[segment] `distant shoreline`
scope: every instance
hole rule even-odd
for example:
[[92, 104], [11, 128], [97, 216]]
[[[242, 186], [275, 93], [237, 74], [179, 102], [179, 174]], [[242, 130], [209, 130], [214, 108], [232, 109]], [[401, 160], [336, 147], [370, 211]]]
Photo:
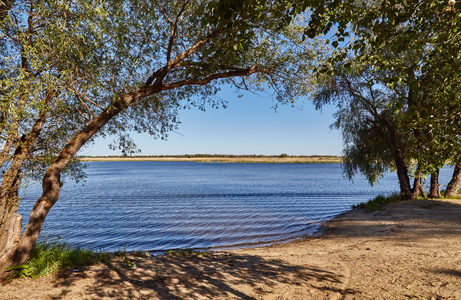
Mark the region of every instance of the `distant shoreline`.
[[314, 156], [289, 156], [285, 155], [273, 156], [251, 155], [205, 155], [200, 154], [196, 155], [180, 155], [148, 156], [132, 156], [128, 157], [118, 156], [83, 156], [79, 157], [80, 160], [85, 162], [98, 161], [188, 161], [214, 163], [342, 163], [342, 157], [336, 156], [322, 156], [318, 155]]

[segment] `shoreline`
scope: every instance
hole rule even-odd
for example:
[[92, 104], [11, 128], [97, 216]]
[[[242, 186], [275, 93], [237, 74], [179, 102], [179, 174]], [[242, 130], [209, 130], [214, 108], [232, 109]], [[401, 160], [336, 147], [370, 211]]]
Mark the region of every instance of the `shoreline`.
[[[350, 210], [322, 224], [323, 235], [299, 239], [285, 243], [262, 247], [213, 252], [209, 255], [188, 257], [180, 256], [137, 256], [133, 253], [127, 253], [125, 257], [111, 256], [110, 264], [90, 266], [73, 270], [68, 270], [56, 275], [35, 279], [14, 280], [0, 284], [0, 299], [21, 299], [33, 294], [38, 299], [131, 299], [360, 299], [461, 299], [461, 200], [408, 200], [385, 205], [380, 211], [368, 213], [363, 209]], [[127, 261], [134, 262], [135, 268], [128, 266]]]
[[124, 157], [120, 156], [96, 157], [78, 157], [82, 162], [107, 161], [158, 161], [167, 162], [171, 161], [180, 162], [188, 162], [223, 163], [342, 163], [342, 157], [334, 156], [274, 156], [230, 155], [179, 155], [177, 156], [138, 156]]

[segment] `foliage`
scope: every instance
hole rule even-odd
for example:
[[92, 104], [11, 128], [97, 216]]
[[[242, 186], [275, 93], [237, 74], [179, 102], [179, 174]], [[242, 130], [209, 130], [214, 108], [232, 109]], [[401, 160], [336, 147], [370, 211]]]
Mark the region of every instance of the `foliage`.
[[55, 273], [60, 270], [68, 268], [73, 268], [80, 267], [91, 264], [102, 263], [106, 263], [108, 259], [108, 254], [103, 251], [96, 252], [81, 248], [72, 248], [58, 238], [54, 240], [41, 240], [36, 243], [31, 253], [31, 256], [27, 263], [6, 269], [13, 272], [12, 273], [11, 277], [31, 277], [44, 276]]
[[[112, 148], [121, 150], [124, 155], [139, 153], [138, 149], [130, 136], [130, 132], [146, 132], [157, 138], [164, 138], [179, 125], [178, 111], [185, 108], [194, 107], [204, 110], [209, 107], [226, 106], [226, 102], [215, 96], [222, 85], [232, 85], [236, 90], [271, 91], [277, 103], [291, 104], [312, 94], [315, 78], [310, 76], [326, 50], [320, 39], [308, 43], [303, 40], [305, 16], [299, 15], [307, 6], [303, 1], [237, 0], [176, 0], [163, 2], [155, 1], [123, 0], [73, 1], [56, 0], [44, 1], [29, 0], [13, 2], [0, 14], [0, 48], [3, 54], [0, 58], [0, 107], [0, 144], [3, 148], [0, 157], [4, 170], [0, 192], [0, 224], [8, 224], [11, 211], [15, 213], [19, 200], [11, 202], [10, 195], [17, 194], [19, 183], [27, 176], [42, 180], [43, 193], [32, 210], [28, 225], [17, 247], [22, 253], [14, 256], [18, 264], [23, 262], [37, 237], [49, 209], [57, 202], [66, 172], [81, 180], [81, 169], [75, 158], [77, 152], [98, 137], [114, 136]], [[0, 228], [0, 249], [5, 243], [7, 228]]]
[[[143, 94], [118, 113], [106, 125], [91, 136], [89, 143], [97, 137], [111, 135], [115, 137], [110, 147], [128, 155], [140, 152], [130, 136], [130, 132], [147, 132], [155, 137], [164, 138], [179, 125], [178, 110], [193, 106], [204, 110], [208, 107], [226, 106], [226, 102], [214, 96], [223, 84], [232, 85], [238, 89], [265, 91], [272, 89], [279, 103], [292, 103], [298, 98], [310, 94], [312, 85], [305, 81], [296, 79], [301, 74], [308, 74], [316, 62], [317, 55], [323, 51], [318, 40], [311, 44], [302, 43], [302, 19], [294, 19], [305, 5], [294, 1], [240, 1], [236, 0], [147, 2], [141, 1], [93, 1], [83, 0], [71, 3], [60, 0], [41, 2], [30, 0], [14, 4], [0, 23], [0, 46], [4, 50], [0, 59], [1, 97], [0, 143], [3, 147], [4, 159], [13, 159], [21, 146], [26, 156], [21, 166], [22, 175], [39, 180], [66, 144], [94, 119], [122, 98], [144, 89]], [[84, 179], [83, 170], [76, 160], [71, 160], [62, 172], [78, 180]], [[155, 92], [144, 90], [148, 86], [162, 87]], [[13, 143], [22, 137], [24, 145]], [[25, 139], [31, 140], [26, 147]], [[3, 171], [9, 170], [4, 164]], [[253, 73], [252, 78], [244, 79]]]
[[314, 100], [318, 110], [325, 104], [333, 104], [338, 108], [334, 116], [336, 120], [332, 127], [341, 130], [343, 135], [344, 147], [344, 168], [346, 175], [351, 180], [358, 170], [366, 176], [370, 184], [374, 184], [391, 168], [395, 165], [393, 153], [401, 142], [401, 138], [391, 136], [391, 132], [398, 130], [398, 117], [388, 105], [389, 98], [393, 97], [395, 93], [380, 82], [381, 77], [371, 71], [369, 67], [356, 68], [355, 74], [340, 73], [339, 69], [334, 76], [328, 78], [320, 88]]
[[[329, 35], [331, 44], [335, 49], [317, 73], [324, 83], [321, 91], [323, 100], [317, 103], [326, 103], [326, 98], [330, 97], [330, 101], [337, 104], [343, 101], [338, 110], [335, 127], [342, 130], [345, 142], [346, 173], [349, 177], [359, 170], [374, 182], [390, 169], [401, 169], [399, 177], [402, 186], [408, 186], [408, 176], [417, 176], [436, 173], [448, 158], [456, 162], [459, 158], [461, 122], [459, 116], [461, 109], [460, 89], [461, 37], [458, 31], [461, 5], [458, 1], [420, 1], [412, 0], [400, 2], [392, 1], [333, 1], [313, 2], [311, 10], [312, 15], [306, 32], [310, 37], [320, 33]], [[346, 104], [331, 88], [332, 83], [341, 86], [343, 94], [348, 94], [351, 107], [347, 109]], [[364, 99], [360, 106], [353, 103], [352, 97]], [[350, 85], [339, 85], [337, 81], [347, 81]], [[375, 115], [370, 119], [370, 110], [376, 110]], [[414, 174], [409, 171], [416, 166], [418, 171]], [[346, 113], [355, 116], [347, 118]], [[369, 93], [362, 94], [365, 88]], [[336, 32], [331, 31], [336, 26]], [[373, 97], [378, 95], [378, 101]]]
[[369, 200], [370, 201], [360, 203], [352, 206], [352, 209], [363, 208], [365, 208], [367, 212], [370, 212], [378, 210], [383, 206], [386, 204], [400, 201], [402, 200], [400, 195], [395, 193], [392, 194], [388, 196], [379, 195], [373, 199]]
[[30, 270], [30, 266], [27, 264], [23, 264], [21, 265], [15, 266], [7, 268], [6, 267], [6, 271], [11, 271], [12, 273], [12, 275], [8, 277], [7, 278], [7, 279], [16, 278], [23, 278], [28, 277], [35, 278], [36, 276]]

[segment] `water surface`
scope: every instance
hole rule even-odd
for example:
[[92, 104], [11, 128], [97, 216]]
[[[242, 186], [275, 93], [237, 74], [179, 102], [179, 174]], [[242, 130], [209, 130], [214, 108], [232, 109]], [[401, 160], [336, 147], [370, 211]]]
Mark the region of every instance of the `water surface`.
[[[71, 245], [95, 249], [103, 248], [108, 251], [116, 251], [124, 248], [128, 250], [155, 251], [184, 248], [242, 247], [296, 238], [314, 232], [320, 223], [350, 209], [351, 205], [370, 199], [379, 194], [387, 194], [398, 191], [398, 182], [395, 174], [386, 175], [377, 186], [371, 187], [363, 178], [357, 177], [353, 183], [343, 178], [341, 164], [225, 164], [186, 162], [152, 162], [133, 161], [129, 162], [88, 162], [86, 183], [82, 184], [67, 183], [63, 186], [60, 199], [50, 212], [45, 222], [45, 232], [51, 237], [59, 236]], [[29, 189], [19, 211], [26, 219], [34, 203], [40, 194], [40, 184]], [[442, 180], [448, 181], [450, 171], [444, 169], [441, 173]]]

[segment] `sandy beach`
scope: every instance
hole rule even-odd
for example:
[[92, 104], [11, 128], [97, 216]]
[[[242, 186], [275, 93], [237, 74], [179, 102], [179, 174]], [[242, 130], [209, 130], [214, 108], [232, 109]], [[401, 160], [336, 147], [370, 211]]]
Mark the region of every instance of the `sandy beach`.
[[130, 267], [122, 257], [112, 257], [109, 265], [97, 265], [65, 271], [57, 275], [33, 279], [29, 278], [2, 282], [0, 286], [0, 299], [461, 299], [461, 200], [413, 200], [386, 205], [381, 211], [367, 213], [363, 210], [350, 211], [323, 225], [322, 236], [302, 239], [288, 243], [259, 248], [243, 249], [214, 253], [210, 256], [198, 257], [140, 256], [128, 255], [127, 259], [133, 263]]

